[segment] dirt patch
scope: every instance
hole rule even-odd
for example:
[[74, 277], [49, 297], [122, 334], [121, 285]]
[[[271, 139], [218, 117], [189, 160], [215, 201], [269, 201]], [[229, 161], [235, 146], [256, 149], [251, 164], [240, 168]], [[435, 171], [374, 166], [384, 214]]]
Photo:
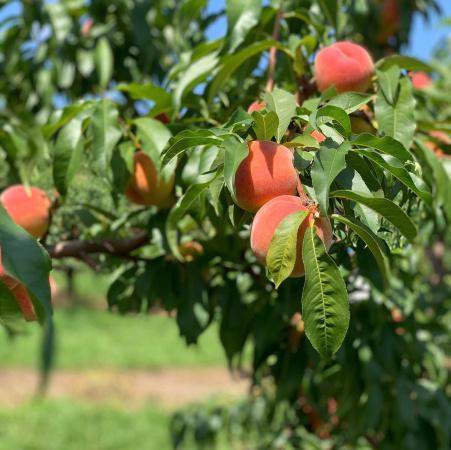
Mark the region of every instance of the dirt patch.
[[[148, 402], [158, 403], [169, 409], [176, 408], [192, 403], [203, 401], [211, 398], [238, 397], [245, 395], [250, 382], [246, 379], [231, 375], [225, 368], [176, 368], [150, 372], [146, 371], [129, 370], [119, 371], [115, 370], [107, 371], [103, 370], [83, 371], [58, 371], [53, 374], [48, 391], [48, 398], [66, 397], [97, 403], [116, 403], [129, 408], [138, 408], [143, 406]], [[38, 380], [38, 376], [36, 372], [24, 369], [1, 369], [0, 374], [0, 405], [9, 406], [15, 406], [30, 400], [34, 397]]]

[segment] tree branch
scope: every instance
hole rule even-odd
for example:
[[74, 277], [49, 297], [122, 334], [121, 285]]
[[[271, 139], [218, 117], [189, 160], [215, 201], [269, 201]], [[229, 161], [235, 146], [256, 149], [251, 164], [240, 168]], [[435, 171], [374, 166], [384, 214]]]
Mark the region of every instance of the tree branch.
[[149, 236], [147, 232], [142, 230], [138, 232], [133, 236], [121, 239], [107, 239], [100, 241], [91, 241], [77, 240], [63, 241], [56, 244], [46, 246], [47, 251], [52, 258], [57, 259], [72, 257], [79, 259], [86, 262], [88, 254], [102, 253], [120, 257], [129, 257], [129, 253], [145, 245], [149, 242]]
[[[270, 48], [269, 56], [268, 71], [268, 77], [266, 86], [266, 90], [270, 93], [273, 89], [274, 83], [274, 77], [276, 62], [277, 50], [278, 49], [274, 46]], [[283, 11], [281, 6], [277, 13], [275, 19], [272, 37], [273, 41], [278, 41], [280, 34], [280, 23], [283, 16]]]

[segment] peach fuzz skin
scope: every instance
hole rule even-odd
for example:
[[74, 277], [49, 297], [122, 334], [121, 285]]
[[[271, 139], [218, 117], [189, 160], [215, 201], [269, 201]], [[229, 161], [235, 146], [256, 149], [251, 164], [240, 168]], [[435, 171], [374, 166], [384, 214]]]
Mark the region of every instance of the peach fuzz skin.
[[0, 196], [0, 201], [8, 213], [11, 218], [15, 223], [23, 228], [30, 234], [36, 238], [41, 238], [47, 232], [49, 225], [51, 202], [46, 193], [40, 189], [35, 187], [31, 187], [27, 190], [23, 185], [13, 185], [2, 192]]
[[[264, 205], [256, 214], [253, 221], [251, 231], [251, 247], [258, 260], [263, 264], [266, 264], [266, 258], [270, 244], [277, 227], [282, 220], [287, 216], [298, 211], [304, 211], [308, 210], [300, 198], [292, 195], [283, 195], [273, 199]], [[310, 214], [299, 228], [297, 244], [297, 256], [295, 266], [291, 275], [293, 277], [299, 277], [304, 275], [304, 265], [302, 259], [302, 250], [303, 238], [308, 225], [313, 219], [313, 214]], [[324, 243], [328, 250], [332, 242], [332, 230], [330, 222], [328, 218], [322, 217], [315, 221], [317, 234]]]
[[293, 163], [293, 154], [291, 150], [284, 146], [271, 141], [252, 141], [248, 142], [249, 154], [241, 163], [236, 172], [235, 179], [235, 187], [237, 203], [242, 209], [252, 212], [256, 212], [260, 207], [273, 198], [285, 194], [289, 195], [295, 192], [299, 178]]
[[21, 310], [24, 317], [27, 321], [33, 321], [37, 320], [36, 314], [34, 309], [33, 304], [27, 291], [25, 287], [19, 282], [5, 273], [2, 265], [0, 261], [0, 281], [2, 281], [12, 294], [15, 298]]
[[410, 78], [411, 78], [412, 84], [415, 89], [420, 90], [424, 89], [428, 87], [432, 84], [432, 79], [424, 72], [419, 71], [421, 72], [413, 72], [409, 74]]
[[326, 138], [322, 133], [317, 130], [313, 130], [310, 134], [310, 136], [314, 138], [318, 143], [320, 143], [326, 140]]
[[367, 50], [361, 46], [347, 41], [342, 41], [331, 45], [320, 50], [316, 56], [315, 61], [315, 77], [318, 90], [322, 92], [330, 87], [334, 86], [339, 93], [351, 91], [364, 92], [369, 88], [371, 77], [374, 71], [374, 65], [371, 57]]
[[153, 205], [162, 208], [170, 206], [171, 202], [171, 193], [174, 186], [174, 176], [167, 180], [160, 179], [154, 164], [150, 157], [142, 151], [139, 151], [134, 154], [134, 172], [125, 193], [128, 199], [135, 203], [142, 205], [149, 206]]
[[259, 111], [265, 108], [266, 107], [266, 103], [264, 102], [255, 101], [249, 105], [247, 112], [250, 114], [255, 111]]

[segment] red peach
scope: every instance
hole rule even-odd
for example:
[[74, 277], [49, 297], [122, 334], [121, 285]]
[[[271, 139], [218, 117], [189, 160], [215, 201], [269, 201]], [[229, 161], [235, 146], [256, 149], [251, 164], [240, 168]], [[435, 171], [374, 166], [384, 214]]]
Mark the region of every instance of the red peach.
[[342, 41], [331, 45], [320, 50], [316, 56], [315, 61], [315, 78], [318, 89], [322, 92], [330, 87], [335, 86], [337, 92], [344, 92], [353, 91], [364, 92], [369, 88], [371, 77], [374, 71], [374, 65], [371, 57], [367, 50], [361, 46], [347, 41]]
[[318, 143], [320, 143], [326, 140], [326, 138], [322, 133], [317, 130], [313, 130], [310, 134]]
[[252, 212], [257, 211], [260, 207], [273, 198], [285, 194], [293, 194], [296, 190], [298, 179], [298, 175], [293, 163], [294, 158], [291, 150], [284, 146], [271, 141], [253, 141], [248, 142], [249, 154], [242, 162], [238, 168], [235, 178], [235, 184], [237, 204], [243, 209]]
[[[292, 195], [282, 195], [271, 200], [262, 207], [257, 213], [253, 221], [251, 231], [251, 247], [257, 258], [261, 263], [266, 264], [266, 258], [270, 244], [277, 227], [282, 220], [289, 215], [295, 212], [309, 210], [300, 198]], [[304, 265], [302, 259], [302, 252], [303, 238], [306, 230], [313, 218], [313, 214], [311, 212], [299, 229], [297, 243], [297, 256], [295, 266], [291, 275], [293, 277], [299, 277], [304, 275]], [[324, 243], [328, 250], [332, 243], [332, 229], [329, 219], [325, 217], [320, 217], [316, 222], [316, 233]]]
[[148, 206], [152, 205], [164, 208], [170, 206], [171, 202], [171, 195], [174, 185], [174, 175], [165, 180], [158, 174], [154, 163], [148, 155], [142, 151], [139, 151], [134, 154], [134, 172], [125, 193], [130, 200], [135, 203]]
[[161, 113], [157, 115], [154, 118], [164, 124], [169, 124], [170, 122], [170, 117], [165, 113]]
[[47, 232], [49, 225], [51, 202], [46, 193], [40, 189], [35, 187], [31, 187], [27, 190], [23, 185], [15, 185], [4, 190], [0, 196], [0, 201], [14, 222], [23, 228], [34, 237], [41, 238]]
[[265, 102], [261, 102], [255, 101], [249, 105], [247, 112], [250, 114], [255, 111], [259, 111], [265, 108], [266, 107], [266, 103]]
[[428, 87], [432, 84], [432, 80], [431, 77], [424, 72], [411, 72], [409, 75], [411, 79], [413, 87], [416, 89], [420, 90], [424, 89]]

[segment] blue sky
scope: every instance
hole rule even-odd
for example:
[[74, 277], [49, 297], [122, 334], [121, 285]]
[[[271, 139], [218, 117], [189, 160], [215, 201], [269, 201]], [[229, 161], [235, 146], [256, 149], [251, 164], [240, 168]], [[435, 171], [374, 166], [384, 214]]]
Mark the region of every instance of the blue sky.
[[[434, 49], [440, 40], [447, 36], [451, 35], [451, 27], [446, 27], [439, 22], [445, 17], [451, 17], [451, 0], [439, 0], [438, 2], [444, 11], [443, 16], [433, 15], [432, 20], [428, 23], [418, 14], [415, 16], [411, 37], [410, 45], [403, 52], [403, 53], [423, 59], [429, 59]], [[215, 23], [208, 31], [209, 37], [214, 38], [224, 35], [226, 28], [226, 24], [225, 17]], [[20, 1], [13, 0], [0, 10], [0, 21], [9, 15], [17, 13], [19, 9]], [[224, 8], [225, 0], [209, 0], [209, 11], [218, 11]]]

